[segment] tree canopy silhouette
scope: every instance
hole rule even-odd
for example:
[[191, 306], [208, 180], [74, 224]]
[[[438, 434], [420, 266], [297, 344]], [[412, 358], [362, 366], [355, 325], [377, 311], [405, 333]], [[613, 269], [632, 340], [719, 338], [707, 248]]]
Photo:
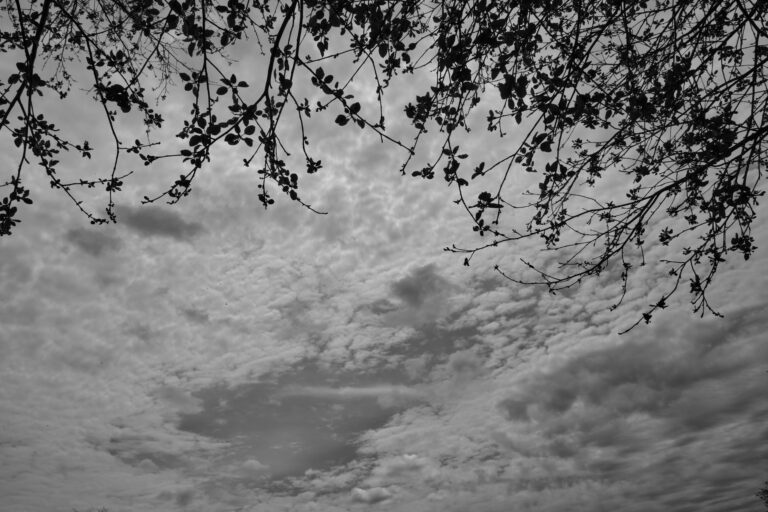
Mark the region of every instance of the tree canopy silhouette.
[[[0, 209], [0, 235], [9, 235], [18, 223], [18, 208], [33, 201], [24, 176], [33, 163], [96, 225], [116, 221], [115, 200], [130, 174], [120, 160], [132, 153], [149, 166], [160, 159], [178, 159], [184, 173], [144, 201], [176, 203], [189, 194], [196, 177], [218, 145], [242, 149], [243, 165], [254, 167], [261, 180], [258, 200], [267, 208], [280, 193], [310, 209], [299, 189], [299, 172], [318, 173], [323, 163], [311, 150], [305, 126], [331, 112], [340, 130], [368, 129], [403, 153], [402, 173], [428, 179], [440, 176], [455, 190], [456, 203], [467, 212], [479, 237], [478, 246], [447, 248], [464, 255], [467, 266], [478, 251], [506, 246], [524, 238], [536, 238], [557, 257], [549, 263], [527, 262], [537, 281], [556, 291], [612, 268], [620, 273], [625, 293], [630, 272], [644, 262], [649, 238], [669, 247], [669, 287], [642, 316], [647, 321], [686, 283], [696, 312], [711, 310], [706, 292], [721, 265], [732, 252], [748, 259], [755, 249], [751, 233], [765, 158], [767, 91], [765, 72], [768, 58], [767, 3], [757, 0], [515, 0], [500, 2], [485, 0], [9, 0], [4, 3], [0, 49], [15, 66], [0, 81], [0, 131], [17, 147], [17, 165], [9, 172]], [[60, 178], [60, 154], [68, 151], [89, 159], [95, 149], [85, 141], [69, 140], [45, 112], [68, 94], [74, 83], [91, 91], [93, 110], [112, 135], [114, 160], [101, 176], [68, 181]], [[405, 140], [389, 131], [387, 93], [394, 80], [412, 80], [417, 93], [399, 110], [414, 130]], [[165, 123], [161, 99], [182, 89], [189, 108], [174, 140], [151, 138]], [[257, 84], [237, 77], [228, 66], [242, 51], [261, 52], [265, 61]], [[130, 142], [119, 138], [118, 122], [139, 113], [148, 137]], [[471, 127], [486, 130], [484, 154], [472, 154], [459, 147]], [[93, 188], [104, 190], [109, 195], [103, 215], [86, 208], [81, 195]], [[511, 197], [520, 174], [538, 183], [522, 196]], [[357, 99], [349, 84], [370, 84], [373, 101]], [[511, 211], [528, 211], [527, 224], [515, 225]], [[440, 141], [435, 155], [422, 148], [424, 139]], [[510, 279], [526, 282], [525, 278], [497, 269]]]

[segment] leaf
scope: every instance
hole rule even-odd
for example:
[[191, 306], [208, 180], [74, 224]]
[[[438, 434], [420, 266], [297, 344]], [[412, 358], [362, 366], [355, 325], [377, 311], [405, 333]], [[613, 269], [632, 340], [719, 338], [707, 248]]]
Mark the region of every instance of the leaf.
[[498, 85], [501, 99], [505, 100], [510, 98], [512, 91], [516, 86], [516, 82], [513, 76], [509, 74], [504, 74], [504, 82]]
[[350, 113], [354, 115], [355, 114], [356, 114], [361, 110], [361, 106], [359, 102], [355, 102], [357, 103], [352, 104], [349, 108]]
[[336, 124], [343, 126], [347, 124], [349, 120], [346, 116], [342, 115], [338, 115], [335, 120]]
[[171, 0], [167, 3], [172, 11], [181, 16], [183, 16], [184, 12], [182, 7], [178, 0]]

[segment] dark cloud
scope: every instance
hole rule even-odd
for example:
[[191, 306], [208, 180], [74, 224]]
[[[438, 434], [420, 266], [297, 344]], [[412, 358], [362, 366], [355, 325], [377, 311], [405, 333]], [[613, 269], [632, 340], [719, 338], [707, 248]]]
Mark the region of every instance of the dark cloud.
[[507, 419], [514, 420], [529, 421], [530, 419], [528, 412], [528, 407], [529, 401], [527, 397], [522, 397], [520, 398], [504, 398], [498, 405], [499, 409], [503, 412]]
[[121, 433], [111, 437], [106, 443], [98, 442], [94, 443], [98, 449], [102, 449], [114, 457], [127, 464], [148, 472], [153, 472], [159, 469], [184, 469], [188, 464], [178, 455], [158, 450], [157, 447], [162, 445], [162, 441], [152, 436]]
[[154, 391], [154, 396], [173, 407], [181, 413], [186, 414], [193, 414], [199, 412], [201, 407], [202, 403], [199, 399], [192, 396], [182, 389], [172, 386], [163, 386]]
[[185, 508], [192, 503], [195, 493], [194, 489], [184, 489], [177, 491], [165, 491], [159, 494], [159, 498], [175, 502], [178, 507]]
[[191, 238], [203, 232], [203, 227], [200, 223], [185, 220], [183, 216], [173, 209], [154, 206], [148, 206], [136, 208], [125, 206], [118, 211], [118, 221], [122, 223], [135, 231], [148, 236], [162, 236], [182, 240]]
[[120, 249], [121, 243], [117, 237], [95, 230], [98, 228], [76, 228], [68, 231], [65, 236], [68, 241], [84, 252], [93, 256], [99, 256], [106, 252]]
[[184, 316], [190, 321], [195, 323], [202, 324], [206, 323], [211, 319], [206, 311], [195, 308], [189, 307], [191, 308], [182, 308], [181, 311]]
[[[768, 360], [768, 347], [761, 343], [766, 325], [762, 306], [731, 314], [725, 321], [701, 322], [687, 328], [671, 322], [635, 334], [620, 344], [590, 350], [535, 374], [515, 386], [509, 396], [497, 404], [508, 420], [518, 422], [514, 430], [530, 429], [538, 440], [532, 454], [570, 460], [578, 466], [581, 477], [606, 481], [635, 481], [638, 501], [648, 500], [667, 509], [682, 512], [692, 505], [698, 510], [741, 510], [746, 483], [757, 474], [768, 455], [764, 423], [753, 419], [768, 417], [768, 406], [763, 398], [768, 381], [763, 362]], [[498, 434], [494, 439], [500, 446], [517, 451], [519, 442]], [[697, 474], [696, 485], [680, 486], [679, 476]]]
[[439, 295], [445, 291], [450, 287], [450, 283], [438, 274], [434, 264], [430, 264], [425, 266], [416, 268], [406, 276], [392, 284], [391, 288], [394, 295], [410, 306], [415, 307], [419, 307], [430, 299]]
[[151, 473], [162, 470], [186, 470], [190, 468], [190, 458], [168, 451], [169, 447], [166, 441], [155, 436], [139, 434], [132, 432], [120, 431], [106, 440], [91, 439], [91, 443], [96, 449], [107, 453], [124, 463], [146, 472]]
[[0, 257], [0, 282], [2, 285], [2, 294], [5, 296], [13, 296], [26, 286], [32, 281], [33, 274], [28, 255], [24, 253], [22, 249], [11, 247], [4, 247], [2, 257]]
[[228, 441], [232, 447], [232, 457], [257, 460], [265, 466], [264, 473], [271, 481], [303, 475], [309, 469], [329, 469], [347, 464], [359, 457], [356, 441], [363, 432], [383, 426], [398, 412], [421, 400], [420, 393], [403, 386], [382, 384], [382, 374], [363, 374], [325, 370], [306, 362], [282, 374], [264, 377], [262, 382], [247, 384], [231, 388], [218, 384], [195, 393], [203, 405], [200, 411], [180, 416], [179, 429], [212, 438]]
[[397, 306], [390, 301], [386, 299], [380, 299], [368, 305], [370, 311], [375, 314], [384, 314], [389, 313], [396, 310]]
[[391, 296], [363, 305], [361, 309], [379, 316], [382, 325], [399, 326], [408, 325], [422, 330], [437, 323], [452, 313], [450, 298], [455, 288], [453, 284], [438, 273], [436, 265], [430, 264], [420, 267], [414, 268], [407, 275], [389, 285]]
[[509, 419], [528, 419], [529, 405], [535, 405], [541, 413], [551, 416], [561, 415], [573, 409], [576, 404], [598, 407], [620, 414], [642, 413], [673, 420], [687, 431], [707, 429], [749, 410], [750, 404], [755, 404], [757, 397], [738, 389], [715, 384], [737, 377], [755, 363], [747, 351], [744, 340], [763, 317], [756, 309], [730, 315], [727, 321], [689, 328], [682, 332], [668, 333], [661, 327], [654, 335], [661, 335], [655, 340], [639, 336], [625, 343], [586, 353], [570, 360], [562, 366], [537, 376], [528, 382], [524, 391], [510, 396], [499, 404]]
[[165, 470], [170, 469], [185, 469], [188, 465], [182, 458], [175, 454], [160, 452], [142, 452], [132, 453], [128, 452], [124, 453], [117, 452], [113, 454], [127, 464], [132, 465], [145, 471], [152, 472], [161, 469]]
[[50, 352], [51, 361], [57, 366], [65, 366], [82, 373], [92, 375], [108, 369], [111, 364], [115, 362], [115, 355], [116, 353], [115, 348], [107, 345], [90, 345], [83, 344], [74, 346], [58, 346]]
[[456, 376], [464, 378], [471, 378], [475, 377], [481, 372], [483, 363], [482, 358], [478, 356], [477, 351], [473, 349], [461, 350], [453, 353], [449, 358], [448, 365], [452, 373]]
[[176, 493], [175, 500], [176, 504], [181, 507], [185, 507], [191, 503], [194, 496], [194, 491], [190, 489], [180, 491]]
[[141, 322], [133, 322], [135, 323], [130, 323], [123, 328], [125, 333], [135, 337], [144, 342], [150, 341], [153, 336], [153, 332], [151, 328], [147, 325]]
[[415, 475], [421, 473], [427, 466], [427, 459], [411, 454], [407, 454], [382, 461], [376, 471], [377, 476], [395, 480], [406, 480], [414, 478]]

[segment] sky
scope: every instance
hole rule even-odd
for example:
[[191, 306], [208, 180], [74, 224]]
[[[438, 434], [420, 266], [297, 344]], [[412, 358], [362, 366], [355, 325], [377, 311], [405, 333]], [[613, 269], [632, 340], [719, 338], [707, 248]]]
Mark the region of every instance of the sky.
[[[314, 177], [301, 177], [305, 200], [328, 215], [316, 215], [283, 198], [265, 212], [256, 199], [258, 177], [232, 154], [220, 152], [195, 183], [193, 194], [179, 205], [140, 205], [139, 198], [178, 175], [170, 166], [138, 170], [128, 190], [118, 199], [118, 225], [93, 226], [41, 178], [31, 178], [35, 203], [24, 210], [16, 232], [0, 242], [0, 511], [31, 512], [107, 509], [111, 512], [300, 512], [383, 511], [392, 512], [613, 511], [642, 512], [758, 511], [761, 506], [754, 494], [768, 477], [768, 330], [767, 225], [757, 222], [755, 236], [760, 249], [748, 263], [734, 260], [725, 265], [711, 291], [712, 301], [725, 318], [697, 317], [682, 295], [651, 323], [619, 336], [665, 286], [663, 266], [651, 264], [639, 270], [621, 308], [609, 311], [621, 291], [609, 272], [561, 294], [508, 282], [492, 271], [495, 264], [514, 269], [518, 258], [545, 258], [533, 240], [480, 255], [466, 268], [460, 257], [441, 250], [452, 243], [476, 243], [469, 219], [452, 202], [455, 193], [443, 184], [399, 176], [401, 153], [364, 131], [318, 129], [312, 135], [326, 168]], [[467, 136], [466, 146], [482, 153], [501, 150], [482, 133]], [[88, 130], [89, 121], [62, 108], [57, 113], [70, 131]], [[649, 242], [648, 261], [665, 257], [667, 248]]]

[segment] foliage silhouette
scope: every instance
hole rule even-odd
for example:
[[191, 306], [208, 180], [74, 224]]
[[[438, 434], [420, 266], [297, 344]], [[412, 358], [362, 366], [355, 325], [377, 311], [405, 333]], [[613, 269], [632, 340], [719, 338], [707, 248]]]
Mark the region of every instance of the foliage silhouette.
[[[687, 282], [695, 312], [713, 312], [705, 293], [730, 252], [748, 259], [756, 248], [751, 233], [765, 158], [767, 91], [765, 71], [768, 58], [767, 3], [757, 0], [568, 0], [463, 1], [389, 0], [95, 0], [15, 0], [4, 3], [3, 14], [13, 28], [0, 34], [0, 50], [17, 59], [15, 69], [0, 82], [0, 129], [18, 148], [18, 162], [4, 186], [8, 192], [0, 203], [0, 235], [10, 234], [18, 222], [18, 208], [33, 201], [25, 183], [25, 167], [34, 161], [95, 225], [116, 221], [115, 198], [130, 174], [121, 167], [121, 157], [130, 152], [149, 165], [160, 159], [179, 159], [184, 170], [165, 190], [143, 200], [175, 203], [188, 195], [196, 176], [218, 145], [243, 149], [243, 165], [256, 167], [261, 179], [258, 200], [267, 208], [280, 191], [310, 210], [299, 194], [299, 174], [289, 165], [291, 152], [301, 155], [306, 173], [319, 172], [323, 163], [311, 154], [305, 125], [315, 113], [329, 110], [340, 129], [367, 129], [404, 151], [401, 173], [431, 179], [438, 173], [457, 193], [456, 203], [468, 213], [482, 242], [475, 246], [446, 248], [464, 255], [467, 266], [478, 252], [534, 237], [557, 257], [552, 263], [524, 262], [537, 277], [530, 281], [496, 268], [513, 281], [542, 283], [555, 292], [611, 268], [620, 273], [624, 299], [631, 272], [644, 262], [648, 238], [670, 247], [669, 286], [638, 319], [648, 321]], [[94, 150], [87, 142], [71, 141], [49, 121], [39, 97], [65, 98], [77, 79], [87, 84], [114, 142], [114, 161], [103, 177], [66, 181], [59, 177], [59, 153], [70, 151], [88, 159]], [[414, 136], [403, 141], [386, 129], [386, 91], [395, 78], [407, 75], [420, 90], [403, 109]], [[174, 142], [150, 138], [166, 121], [155, 105], [178, 86], [186, 92], [189, 110]], [[267, 64], [257, 87], [227, 70], [232, 55], [243, 48], [261, 52]], [[458, 146], [478, 117], [487, 129], [487, 151], [473, 156]], [[127, 144], [118, 137], [117, 122], [139, 112], [149, 137]], [[79, 189], [101, 188], [109, 195], [104, 216], [85, 207]], [[519, 202], [510, 197], [514, 172], [538, 179], [538, 185]], [[359, 102], [349, 88], [364, 76], [372, 83], [377, 105]], [[419, 141], [437, 136], [441, 150], [425, 156]], [[513, 210], [529, 211], [529, 222], [521, 226], [512, 222]], [[315, 96], [298, 94], [310, 86]], [[347, 69], [342, 77], [329, 69]]]

